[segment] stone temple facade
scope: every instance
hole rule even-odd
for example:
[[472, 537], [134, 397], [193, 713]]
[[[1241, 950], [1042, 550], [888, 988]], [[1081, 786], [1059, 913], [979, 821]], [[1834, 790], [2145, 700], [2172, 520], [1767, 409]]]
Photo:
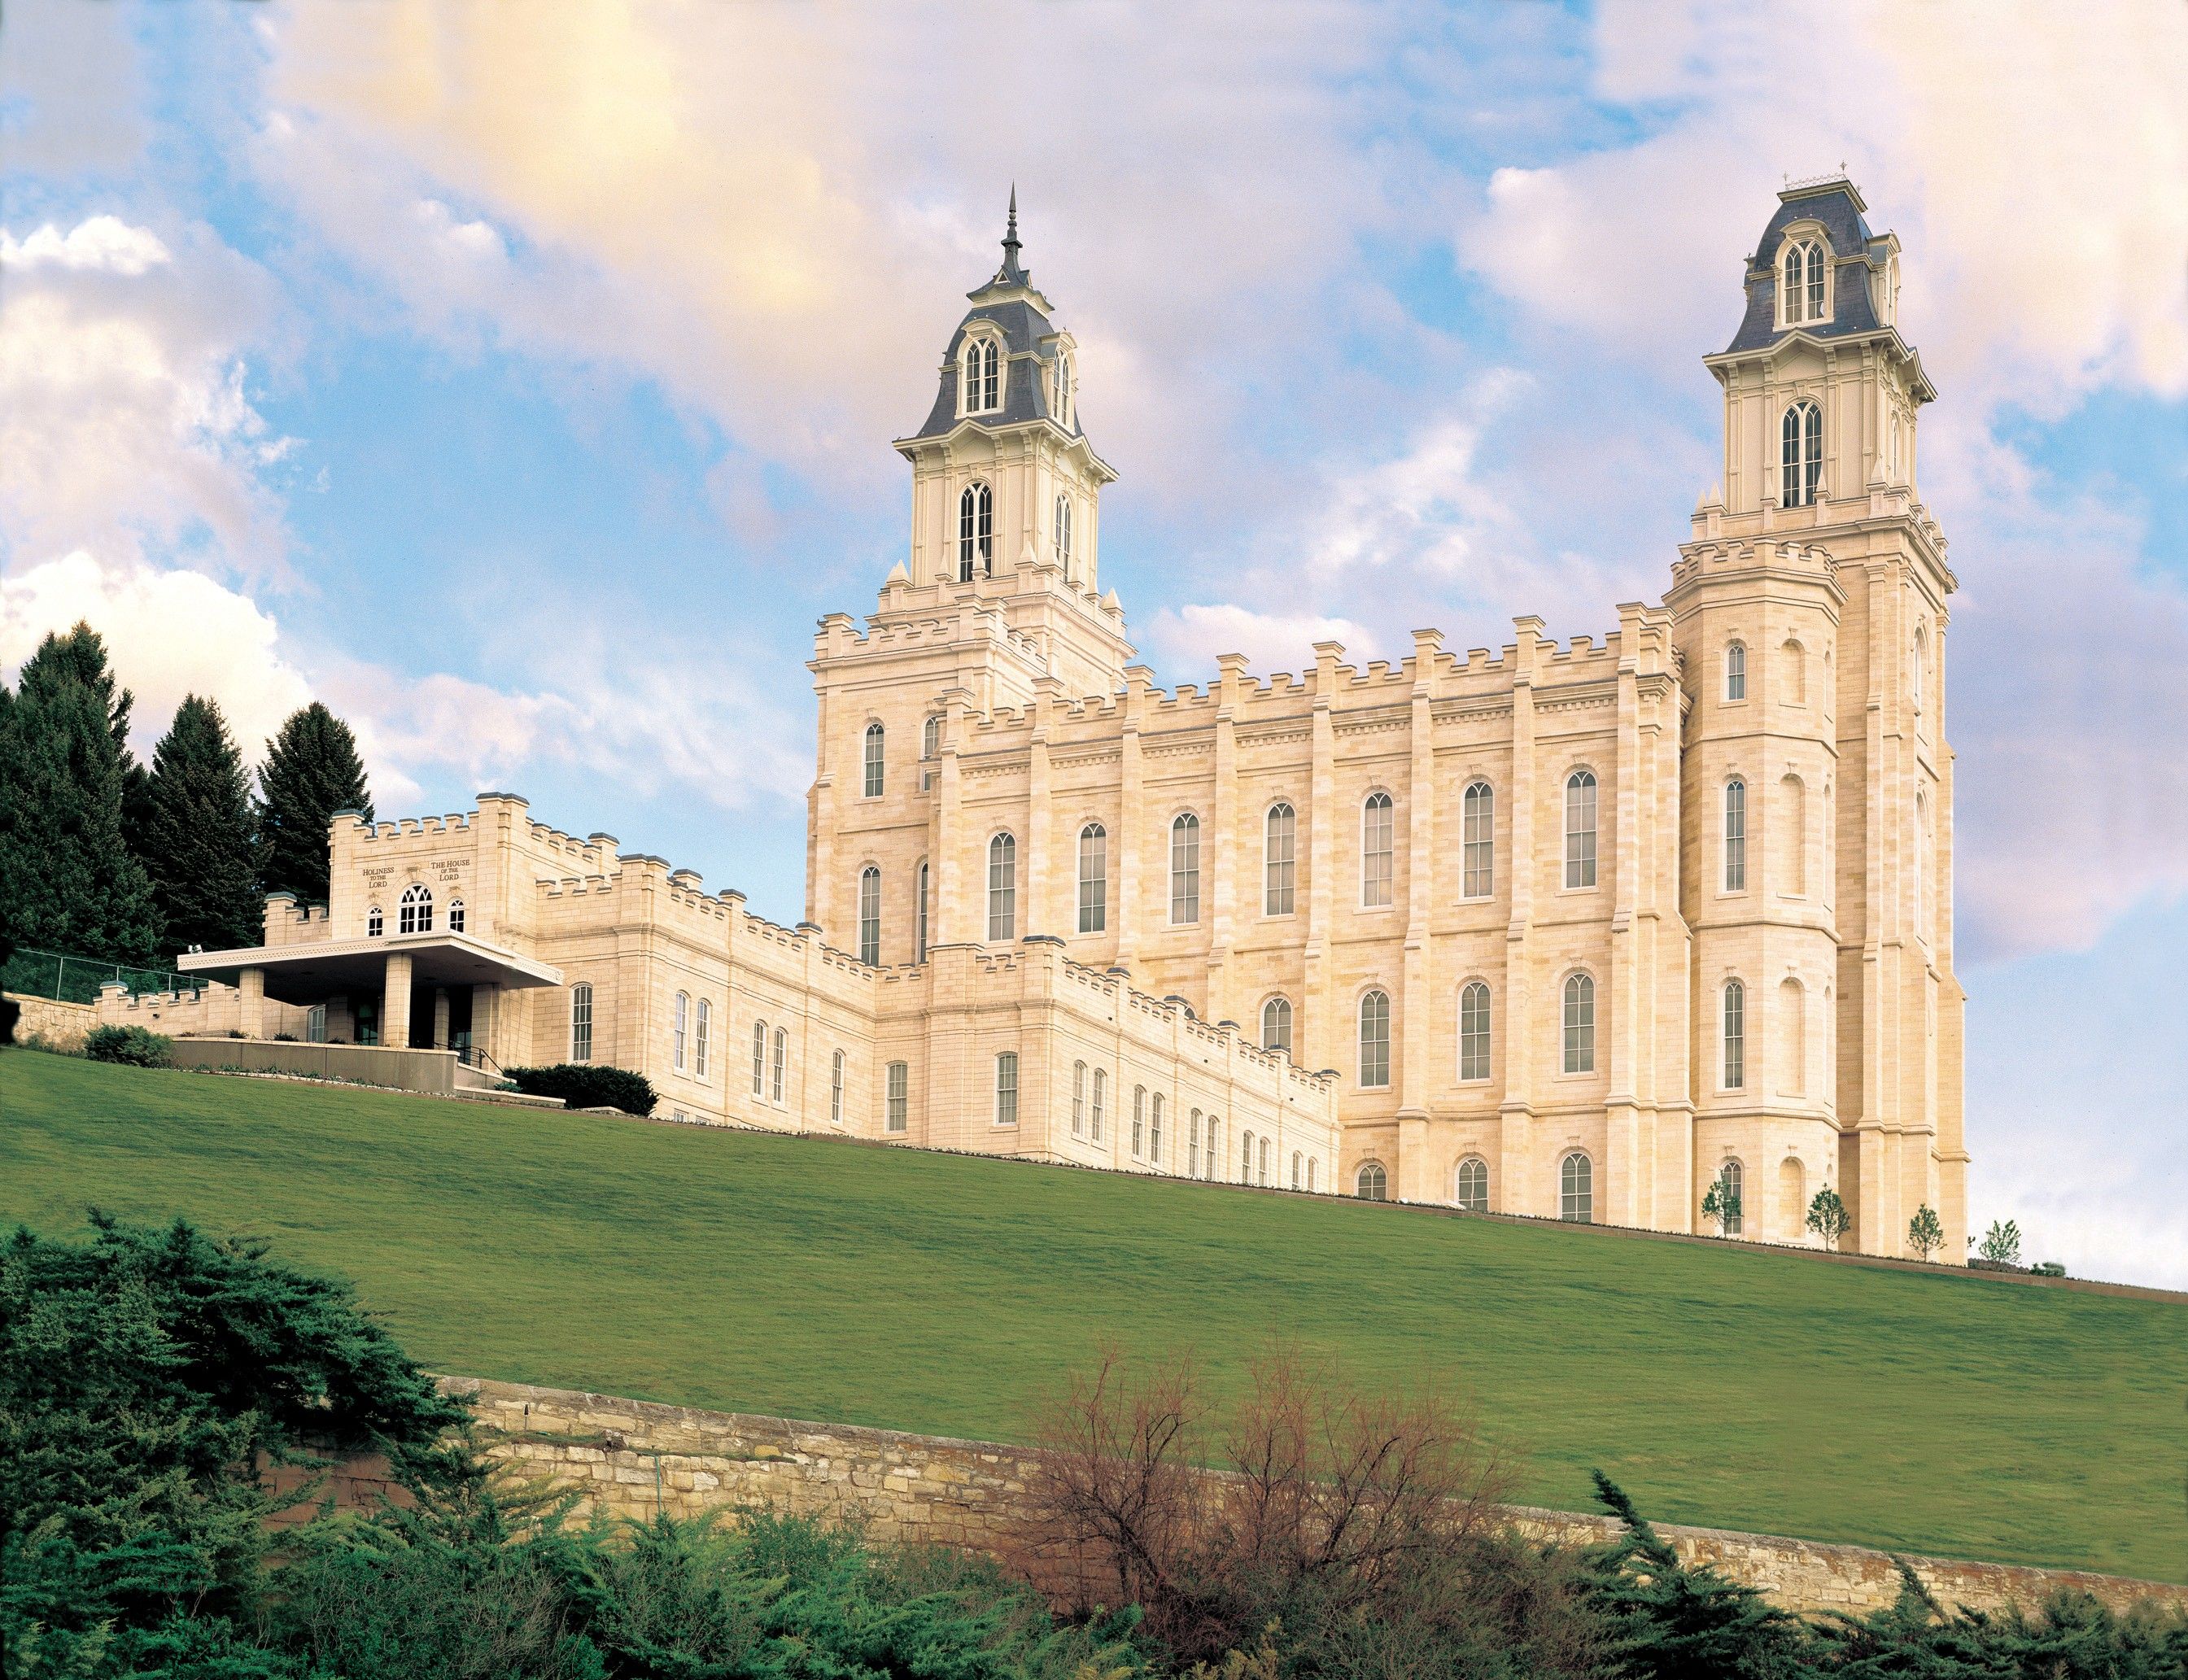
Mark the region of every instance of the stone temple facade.
[[[787, 930], [659, 860], [535, 824], [520, 798], [486, 794], [471, 816], [373, 826], [337, 821], [330, 906], [269, 905], [268, 948], [188, 960], [255, 998], [323, 1003], [326, 1033], [483, 1047], [503, 1063], [589, 1057], [646, 1071], [680, 1115], [1675, 1231], [1716, 1228], [1702, 1205], [1713, 1182], [1738, 1187], [1736, 1236], [1797, 1243], [1816, 1192], [1836, 1187], [1853, 1218], [1847, 1246], [1898, 1254], [1919, 1207], [1937, 1211], [1951, 1258], [1965, 1248], [1960, 991], [1952, 963], [1952, 754], [1944, 740], [1946, 542], [1917, 493], [1917, 413], [1935, 394], [1898, 326], [1898, 241], [1870, 230], [1855, 186], [1835, 177], [1787, 189], [1745, 267], [1735, 336], [1705, 363], [1723, 391], [1723, 476], [1697, 505], [1661, 601], [1619, 606], [1615, 629], [1559, 645], [1525, 617], [1503, 647], [1457, 651], [1422, 629], [1408, 657], [1356, 666], [1325, 642], [1296, 673], [1257, 676], [1227, 656], [1211, 682], [1163, 690], [1135, 659], [1120, 602], [1100, 586], [1100, 495], [1116, 479], [1081, 426], [1076, 347], [1021, 263], [1015, 229], [948, 345], [928, 419], [895, 446], [911, 466], [911, 541], [864, 623], [832, 613], [815, 638], [818, 758], [809, 798], [807, 920]], [[341, 944], [348, 967], [291, 982], [275, 973], [296, 944]], [[403, 928], [403, 895], [431, 893], [438, 927]], [[403, 939], [470, 943], [476, 971]]]

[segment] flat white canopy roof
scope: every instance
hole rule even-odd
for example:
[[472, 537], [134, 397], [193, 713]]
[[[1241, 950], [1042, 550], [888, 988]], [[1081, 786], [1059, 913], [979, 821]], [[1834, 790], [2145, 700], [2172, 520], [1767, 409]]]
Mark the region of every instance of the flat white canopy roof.
[[558, 968], [458, 933], [439, 933], [190, 953], [177, 958], [178, 970], [235, 985], [244, 970], [256, 968], [263, 972], [265, 995], [278, 1001], [309, 1006], [346, 993], [377, 991], [384, 982], [387, 956], [410, 956], [414, 984], [439, 987], [491, 984], [511, 989], [559, 986], [563, 979]]

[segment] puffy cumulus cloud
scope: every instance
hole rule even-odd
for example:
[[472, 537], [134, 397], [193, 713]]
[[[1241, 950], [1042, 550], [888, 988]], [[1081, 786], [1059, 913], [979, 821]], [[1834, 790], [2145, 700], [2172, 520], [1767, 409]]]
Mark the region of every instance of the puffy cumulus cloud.
[[1005, 186], [1018, 181], [1029, 263], [1083, 344], [1088, 415], [1106, 450], [1142, 462], [1159, 491], [1206, 490], [1205, 437], [1239, 395], [1237, 380], [1200, 375], [1249, 366], [1308, 390], [1344, 355], [1326, 328], [1406, 332], [1373, 268], [1354, 261], [1356, 238], [1387, 217], [1386, 158], [1356, 143], [1374, 110], [1350, 78], [1391, 43], [1392, 20], [1315, 8], [1053, 8], [1030, 31], [1014, 8], [932, 3], [860, 14], [791, 7], [508, 7], [410, 0], [372, 9], [301, 7], [274, 17], [258, 168], [324, 237], [436, 333], [620, 367], [662, 386], [770, 459], [869, 482], [894, 469], [877, 441], [907, 431], [924, 413], [959, 295], [995, 266]]
[[[1698, 346], [1728, 340], [1739, 312], [1738, 275], [1786, 173], [1845, 165], [1871, 200], [1873, 225], [1898, 231], [1909, 251], [1903, 316], [1939, 385], [1965, 402], [2062, 403], [2101, 382], [2125, 381], [2164, 393], [2188, 392], [2188, 293], [2180, 256], [2188, 246], [2188, 12], [2166, 0], [2067, 10], [2036, 1], [1968, 0], [1913, 8], [1878, 0], [1757, 8], [1726, 0], [1673, 5], [1626, 0], [1604, 8], [1595, 40], [1596, 91], [1608, 100], [1674, 109], [1641, 140], [1541, 168], [1497, 170], [1460, 234], [1461, 262], [1537, 315], [1617, 353], [1687, 365]], [[1803, 57], [1799, 76], [1785, 75], [1784, 42], [1829, 37], [1832, 50]], [[1751, 221], [1728, 221], [1727, 206], [1753, 206]]]
[[274, 300], [265, 273], [200, 226], [158, 231], [101, 213], [75, 223], [0, 231], [0, 545], [20, 563], [83, 548], [104, 555], [140, 560], [151, 552], [211, 546], [221, 563], [277, 572], [282, 565], [283, 518], [266, 475], [295, 445], [273, 434], [250, 397], [245, 353], [269, 330]]
[[285, 716], [313, 697], [308, 682], [280, 648], [277, 622], [247, 598], [194, 571], [104, 566], [89, 552], [78, 550], [0, 578], [0, 667], [13, 672], [48, 633], [65, 630], [79, 621], [89, 622], [107, 641], [110, 660], [136, 697], [133, 747], [147, 756], [185, 695], [197, 693], [218, 702], [245, 757], [255, 760]]

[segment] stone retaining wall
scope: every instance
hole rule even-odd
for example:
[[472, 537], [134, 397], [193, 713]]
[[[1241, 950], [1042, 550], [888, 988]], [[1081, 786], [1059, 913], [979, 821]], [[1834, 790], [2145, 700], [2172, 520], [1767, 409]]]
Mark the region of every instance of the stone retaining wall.
[[79, 1050], [87, 1032], [98, 1022], [95, 1006], [8, 991], [4, 995], [21, 1008], [14, 1034], [18, 1045], [35, 1038], [53, 1049], [63, 1051]]
[[[588, 1504], [615, 1514], [647, 1519], [659, 1511], [685, 1517], [718, 1508], [756, 1508], [824, 1517], [856, 1517], [877, 1540], [933, 1542], [986, 1550], [1001, 1548], [1024, 1507], [1032, 1457], [1023, 1448], [854, 1427], [708, 1412], [584, 1393], [468, 1378], [448, 1378], [447, 1387], [472, 1398], [495, 1455], [521, 1470], [580, 1491]], [[1864, 1548], [1667, 1525], [1659, 1530], [1687, 1562], [1708, 1562], [1794, 1610], [1866, 1612], [1891, 1604], [1898, 1582], [1891, 1557]], [[2074, 1571], [1914, 1557], [1907, 1559], [1940, 1601], [1990, 1611], [2013, 1601], [2031, 1606], [2060, 1588], [2085, 1590], [2118, 1609], [2145, 1598], [2188, 1610], [2188, 1587]], [[1610, 1539], [1616, 1526], [1606, 1517], [1520, 1508], [1513, 1514], [1527, 1532], [1574, 1545]], [[347, 1472], [341, 1497], [351, 1500], [385, 1491], [384, 1473], [362, 1463]]]

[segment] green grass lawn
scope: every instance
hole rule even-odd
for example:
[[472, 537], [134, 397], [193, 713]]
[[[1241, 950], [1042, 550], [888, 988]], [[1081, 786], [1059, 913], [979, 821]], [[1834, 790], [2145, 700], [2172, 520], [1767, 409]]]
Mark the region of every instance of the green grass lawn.
[[31, 1051], [0, 1051], [0, 1216], [57, 1234], [81, 1230], [85, 1207], [268, 1236], [284, 1260], [350, 1276], [420, 1360], [447, 1371], [729, 1409], [990, 1438], [1024, 1438], [1041, 1394], [1105, 1340], [1146, 1352], [1190, 1347], [1223, 1384], [1273, 1332], [1336, 1356], [1368, 1379], [1406, 1384], [1433, 1373], [1467, 1389], [1522, 1473], [1522, 1498], [1571, 1509], [1588, 1502], [1587, 1466], [1601, 1465], [1661, 1519], [1959, 1555], [2188, 1579], [2183, 1471], [2188, 1462], [2188, 1306], [1664, 1243], [1002, 1163], [274, 1082], [104, 1067]]

